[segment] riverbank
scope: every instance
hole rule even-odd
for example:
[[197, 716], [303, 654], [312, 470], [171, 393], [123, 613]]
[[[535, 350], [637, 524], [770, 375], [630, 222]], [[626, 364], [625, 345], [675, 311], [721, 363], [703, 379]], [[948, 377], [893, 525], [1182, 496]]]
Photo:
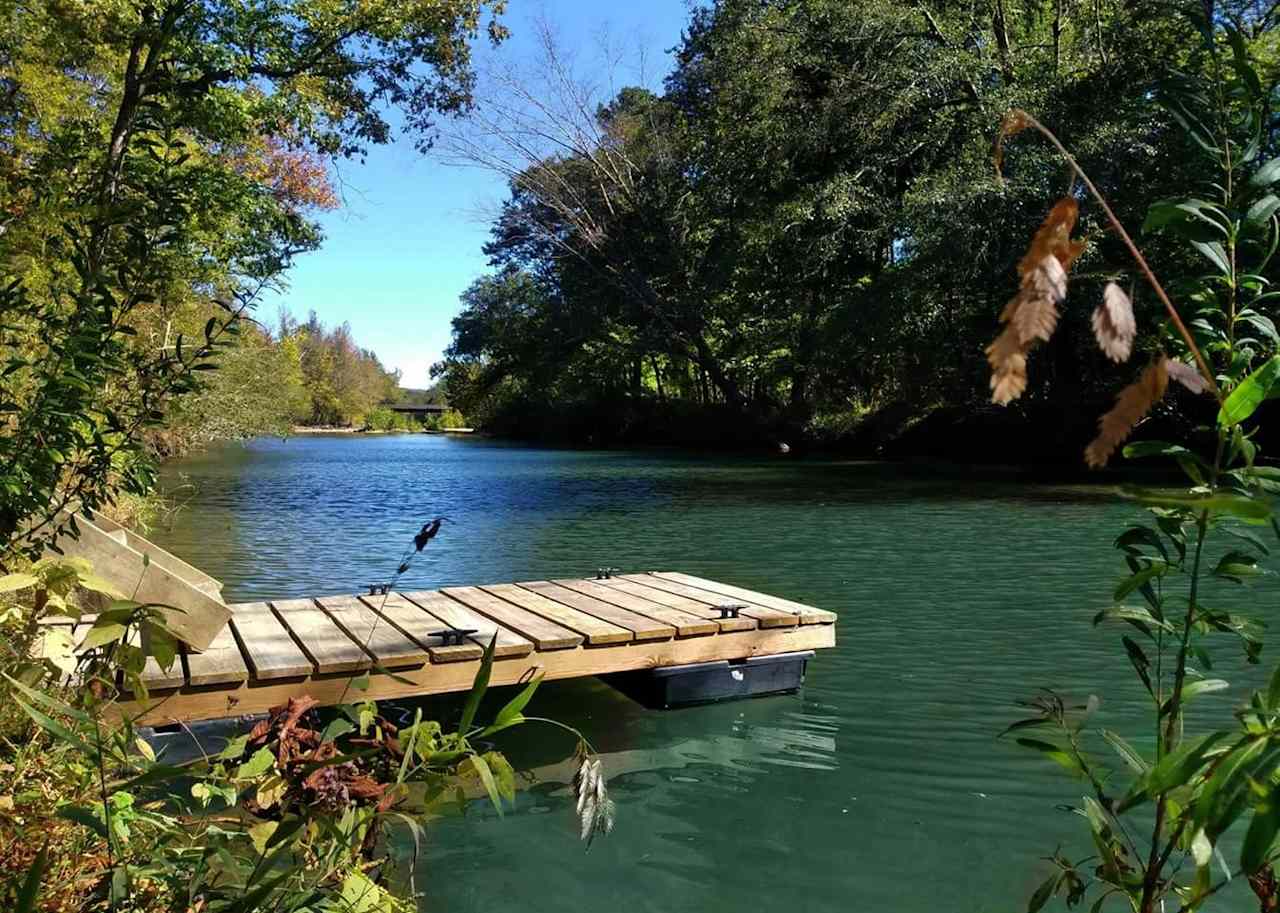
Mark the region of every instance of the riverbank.
[[[674, 448], [723, 453], [786, 453], [792, 456], [823, 456], [904, 463], [928, 463], [974, 466], [1019, 466], [1057, 473], [1083, 471], [1083, 450], [1098, 431], [1098, 418], [1114, 404], [1109, 398], [1083, 397], [1070, 402], [1029, 400], [1002, 408], [984, 402], [960, 406], [934, 405], [899, 399], [869, 410], [801, 416], [778, 412], [767, 414], [736, 411], [720, 405], [701, 406], [646, 398], [622, 398], [605, 402], [529, 405], [488, 416], [482, 427], [487, 435], [535, 444], [609, 449]], [[1134, 438], [1194, 442], [1199, 426], [1213, 426], [1215, 405], [1207, 398], [1176, 391], [1137, 431]], [[1277, 451], [1260, 440], [1264, 454]]]
[[437, 429], [378, 429], [358, 428], [351, 426], [294, 426], [290, 433], [294, 435], [322, 434], [327, 435], [355, 434], [366, 435], [399, 434], [476, 434], [476, 429], [468, 427]]

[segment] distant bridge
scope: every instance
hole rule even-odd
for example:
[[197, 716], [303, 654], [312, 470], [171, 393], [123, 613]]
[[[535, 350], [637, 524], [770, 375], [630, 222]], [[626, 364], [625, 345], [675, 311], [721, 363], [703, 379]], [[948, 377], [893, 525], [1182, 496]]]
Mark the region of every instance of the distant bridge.
[[429, 415], [440, 415], [449, 411], [449, 406], [440, 404], [392, 404], [387, 407], [392, 411], [402, 414], [410, 415], [417, 419], [421, 419]]

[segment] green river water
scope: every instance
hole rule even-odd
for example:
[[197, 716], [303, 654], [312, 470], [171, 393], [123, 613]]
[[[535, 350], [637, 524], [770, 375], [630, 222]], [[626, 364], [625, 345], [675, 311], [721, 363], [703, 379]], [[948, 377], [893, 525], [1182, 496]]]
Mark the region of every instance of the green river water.
[[[1104, 699], [1096, 721], [1150, 745], [1135, 726], [1143, 705], [1118, 643], [1118, 632], [1089, 627], [1123, 569], [1110, 542], [1137, 511], [1105, 489], [974, 479], [858, 463], [526, 448], [476, 439], [409, 436], [309, 436], [225, 448], [168, 466], [165, 485], [187, 504], [156, 538], [224, 583], [228, 601], [353, 592], [387, 577], [424, 519], [443, 514], [452, 520], [402, 582], [405, 589], [594, 574], [596, 567], [680, 570], [778, 594], [839, 612], [838, 646], [818, 653], [801, 694], [661, 712], [644, 709], [593, 679], [544, 684], [530, 710], [584, 730], [604, 756], [619, 814], [616, 832], [584, 853], [577, 839], [564, 759], [572, 739], [530, 725], [510, 732], [498, 745], [530, 778], [503, 819], [486, 802], [432, 828], [418, 868], [430, 910], [462, 911], [963, 911], [1018, 911], [1047, 871], [1040, 859], [1061, 843], [1082, 857], [1080, 820], [1054, 806], [1080, 799], [1081, 787], [995, 735], [1018, 713], [1012, 702], [1046, 686], [1081, 699], [1094, 692]], [[1237, 684], [1231, 692], [1203, 698], [1199, 709], [1221, 720], [1261, 673], [1248, 672], [1225, 640], [1215, 672]], [[1242, 884], [1222, 894], [1221, 911], [1254, 909]], [[1263, 611], [1275, 606], [1276, 587], [1246, 593], [1245, 605]], [[456, 705], [437, 699], [434, 710], [456, 713]]]

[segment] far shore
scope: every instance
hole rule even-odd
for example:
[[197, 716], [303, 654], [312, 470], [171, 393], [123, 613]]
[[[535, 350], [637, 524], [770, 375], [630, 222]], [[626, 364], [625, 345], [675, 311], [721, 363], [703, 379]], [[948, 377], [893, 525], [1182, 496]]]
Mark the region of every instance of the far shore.
[[295, 435], [314, 434], [370, 434], [374, 435], [383, 434], [471, 434], [476, 433], [474, 428], [463, 427], [440, 429], [396, 430], [381, 430], [358, 428], [351, 426], [293, 426], [290, 433]]

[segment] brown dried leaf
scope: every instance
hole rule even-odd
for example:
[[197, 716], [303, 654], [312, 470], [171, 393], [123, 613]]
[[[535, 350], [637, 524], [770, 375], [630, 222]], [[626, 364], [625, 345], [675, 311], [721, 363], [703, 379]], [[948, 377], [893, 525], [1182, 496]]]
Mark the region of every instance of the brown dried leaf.
[[998, 178], [1002, 178], [1003, 154], [1003, 143], [1007, 138], [1017, 134], [1031, 126], [1031, 122], [1025, 111], [1015, 109], [1008, 112], [1003, 118], [995, 144], [993, 157], [996, 174]]
[[1018, 265], [1018, 273], [1024, 278], [1037, 267], [1046, 256], [1055, 255], [1065, 271], [1069, 269], [1085, 248], [1084, 242], [1071, 240], [1070, 235], [1077, 221], [1079, 209], [1076, 200], [1070, 197], [1065, 197], [1056, 202], [1035, 234], [1030, 246]]
[[1092, 315], [1092, 325], [1095, 337], [1102, 351], [1112, 360], [1118, 363], [1128, 360], [1131, 354], [1133, 341], [1136, 335], [1136, 323], [1129, 297], [1116, 283], [1110, 282], [1104, 288], [1103, 299]]
[[1169, 360], [1167, 364], [1167, 370], [1170, 378], [1176, 381], [1192, 393], [1201, 394], [1208, 390], [1208, 384], [1204, 377], [1196, 367], [1177, 360]]
[[1168, 359], [1162, 356], [1144, 370], [1138, 380], [1123, 389], [1117, 396], [1116, 405], [1099, 419], [1099, 434], [1085, 449], [1085, 462], [1094, 469], [1105, 466], [1113, 452], [1128, 436], [1134, 427], [1166, 393], [1168, 380]]
[[1026, 352], [1011, 322], [986, 350], [989, 363], [992, 369], [991, 385], [993, 403], [1004, 405], [1020, 397], [1027, 385], [1026, 362]]
[[1022, 287], [1016, 297], [1021, 300], [1012, 310], [1010, 320], [1017, 333], [1020, 343], [1027, 348], [1037, 339], [1048, 341], [1055, 330], [1059, 314], [1057, 306], [1065, 300], [1067, 285], [1066, 274], [1057, 258], [1047, 254], [1032, 270], [1023, 277]]

